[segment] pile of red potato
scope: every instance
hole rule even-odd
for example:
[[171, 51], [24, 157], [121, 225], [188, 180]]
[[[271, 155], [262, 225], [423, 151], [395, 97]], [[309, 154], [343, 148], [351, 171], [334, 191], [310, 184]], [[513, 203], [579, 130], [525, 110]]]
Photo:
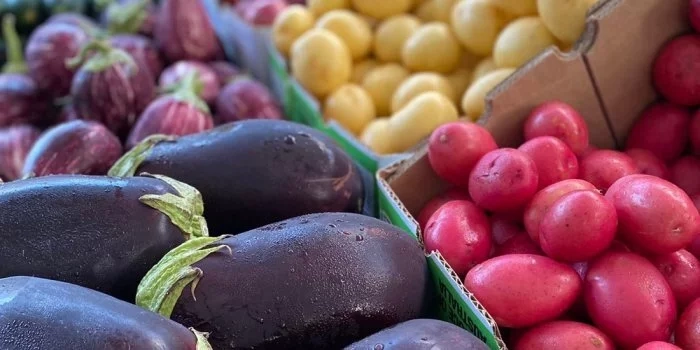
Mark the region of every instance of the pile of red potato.
[[[547, 102], [534, 109], [523, 124], [524, 143], [517, 148], [499, 148], [488, 130], [472, 123], [451, 123], [438, 128], [429, 140], [429, 160], [435, 172], [454, 187], [427, 203], [418, 216], [426, 251], [438, 250], [507, 335], [508, 347], [516, 350], [569, 349], [700, 349], [700, 184], [700, 65], [700, 34], [692, 33], [675, 38], [663, 47], [653, 65], [653, 82], [663, 99], [647, 107], [631, 130], [623, 151], [590, 147], [586, 122], [574, 108], [560, 101]], [[700, 1], [691, 1], [691, 19], [696, 30], [700, 30]]]

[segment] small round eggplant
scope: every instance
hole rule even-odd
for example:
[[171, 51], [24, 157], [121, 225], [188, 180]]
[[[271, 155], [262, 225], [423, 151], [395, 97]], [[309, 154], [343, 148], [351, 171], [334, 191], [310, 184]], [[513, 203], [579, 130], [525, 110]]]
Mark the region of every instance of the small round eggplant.
[[154, 81], [159, 77], [163, 69], [163, 63], [159, 52], [153, 43], [149, 38], [140, 35], [124, 34], [115, 35], [110, 38], [110, 42], [113, 47], [125, 51], [135, 60], [139, 67], [144, 67], [149, 70]]
[[0, 277], [28, 275], [52, 279], [84, 286], [130, 302], [134, 301], [137, 286], [146, 273], [168, 252], [191, 237], [207, 235], [206, 223], [201, 215], [202, 207], [200, 194], [192, 187], [162, 176], [125, 178], [121, 179], [102, 176], [68, 175], [57, 175], [13, 181], [0, 186], [0, 204], [4, 209], [0, 215], [0, 241]]
[[161, 97], [152, 102], [139, 118], [132, 129], [126, 142], [126, 148], [129, 150], [149, 136], [157, 134], [172, 136], [182, 136], [196, 133], [211, 129], [213, 125], [213, 119], [205, 102], [197, 96], [198, 82], [195, 72], [190, 72], [179, 84], [176, 90], [172, 93]]
[[33, 126], [29, 125], [16, 125], [4, 129], [0, 129], [0, 177], [4, 181], [12, 181], [18, 179], [21, 175], [25, 159], [31, 148], [41, 134], [40, 130]]
[[63, 97], [69, 93], [74, 74], [74, 70], [68, 67], [66, 62], [78, 54], [82, 46], [89, 42], [89, 36], [85, 31], [77, 26], [63, 23], [46, 23], [37, 28], [31, 35], [24, 50], [30, 75], [34, 80], [42, 92], [52, 97]]
[[217, 122], [220, 124], [248, 119], [283, 119], [281, 110], [269, 90], [262, 84], [254, 80], [247, 78], [238, 78], [231, 82], [223, 88], [216, 100], [216, 110]]
[[46, 131], [35, 143], [26, 158], [22, 172], [23, 177], [32, 176], [43, 176], [53, 174], [71, 174], [104, 175], [122, 154], [122, 148], [120, 140], [100, 123], [81, 120], [76, 120], [60, 124]]
[[205, 132], [185, 136], [175, 139], [155, 135], [146, 139], [122, 157], [108, 173], [114, 176], [129, 176], [142, 172], [166, 175], [194, 186], [202, 193], [206, 207], [206, 215], [211, 231], [217, 235], [238, 233], [271, 223], [305, 214], [324, 212], [362, 212], [364, 197], [364, 187], [361, 173], [349, 156], [324, 134], [307, 126], [286, 121], [258, 119], [226, 124]]
[[205, 62], [224, 58], [223, 50], [210, 18], [201, 0], [161, 0], [154, 27], [154, 37], [158, 46], [170, 62], [185, 60], [192, 60]]
[[179, 61], [165, 69], [160, 76], [159, 81], [160, 88], [168, 88], [176, 84], [184, 78], [189, 72], [196, 72], [198, 78], [202, 85], [201, 90], [199, 95], [203, 98], [206, 103], [211, 105], [215, 102], [220, 92], [220, 88], [221, 84], [215, 71], [205, 64], [200, 62], [192, 61]]
[[211, 349], [206, 339], [206, 334], [188, 329], [159, 315], [93, 290], [67, 283], [34, 277], [18, 276], [0, 279], [0, 348], [16, 350], [51, 349], [89, 350], [102, 349], [157, 349], [180, 350], [200, 350]]
[[337, 349], [395, 324], [424, 316], [431, 306], [430, 280], [426, 259], [418, 242], [408, 234], [381, 220], [357, 214], [337, 213], [324, 213], [298, 217], [259, 228], [236, 236], [206, 237], [191, 240], [169, 252], [144, 278], [138, 288], [136, 303], [149, 310], [155, 311], [180, 323], [210, 333], [209, 342], [217, 349]]
[[76, 59], [71, 61], [71, 65], [77, 66], [81, 64], [89, 54], [94, 54], [84, 62], [72, 80], [71, 91], [74, 106], [78, 116], [83, 119], [99, 121], [116, 134], [120, 136], [128, 132], [138, 116], [154, 98], [156, 93], [155, 83], [149, 69], [140, 68], [134, 59], [125, 51], [113, 48], [110, 44], [98, 40], [86, 45]]
[[215, 61], [207, 64], [215, 73], [222, 87], [226, 85], [241, 74], [241, 72], [239, 68], [231, 63], [226, 61]]
[[75, 26], [84, 30], [88, 35], [94, 36], [99, 30], [99, 28], [95, 22], [90, 18], [84, 15], [79, 13], [69, 12], [62, 12], [52, 16], [47, 19], [46, 23], [61, 23]]
[[469, 332], [457, 326], [447, 322], [431, 319], [416, 319], [401, 323], [381, 331], [348, 346], [344, 350], [430, 350], [437, 349], [486, 350], [490, 349], [487, 345]]

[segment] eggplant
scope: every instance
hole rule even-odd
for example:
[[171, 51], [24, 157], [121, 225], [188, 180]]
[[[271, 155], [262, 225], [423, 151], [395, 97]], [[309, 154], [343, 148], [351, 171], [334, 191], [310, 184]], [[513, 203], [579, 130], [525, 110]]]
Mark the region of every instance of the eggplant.
[[163, 71], [159, 78], [159, 85], [163, 88], [167, 89], [182, 80], [188, 73], [193, 72], [197, 73], [197, 77], [200, 81], [202, 86], [200, 90], [199, 95], [209, 104], [214, 104], [220, 92], [220, 88], [221, 84], [215, 71], [205, 64], [194, 61], [179, 61], [168, 67]]
[[170, 63], [182, 60], [211, 61], [225, 58], [223, 49], [202, 0], [161, 0], [154, 27], [154, 37], [158, 46]]
[[22, 172], [23, 176], [42, 176], [54, 174], [70, 174], [105, 175], [109, 169], [119, 158], [122, 154], [122, 146], [120, 140], [100, 123], [81, 120], [74, 120], [57, 125], [46, 131], [35, 143], [27, 155]]
[[111, 1], [103, 12], [101, 17], [101, 21], [110, 33], [116, 33], [131, 34], [138, 33], [150, 37], [153, 33], [153, 28], [156, 17], [156, 7], [151, 0], [118, 0], [116, 1]]
[[446, 349], [475, 350], [488, 350], [489, 348], [486, 344], [464, 329], [450, 323], [433, 319], [416, 319], [401, 323], [381, 331], [348, 346], [343, 350], [423, 350]]
[[102, 176], [70, 175], [57, 175], [13, 181], [0, 186], [0, 204], [4, 209], [0, 215], [0, 241], [0, 278], [27, 275], [62, 281], [93, 289], [133, 303], [138, 284], [144, 276], [166, 253], [189, 238], [207, 235], [206, 223], [201, 215], [202, 202], [199, 193], [192, 187], [162, 176], [125, 178], [121, 179]]
[[235, 234], [271, 223], [301, 215], [322, 212], [363, 212], [364, 188], [361, 173], [349, 156], [330, 139], [319, 131], [306, 126], [286, 121], [259, 119], [226, 124], [205, 132], [176, 138], [155, 135], [146, 139], [122, 157], [110, 170], [109, 174], [113, 176], [129, 176], [143, 172], [166, 175], [194, 186], [202, 193], [206, 207], [205, 216], [214, 235]]
[[16, 125], [4, 129], [0, 129], [0, 178], [4, 181], [12, 181], [18, 179], [21, 175], [25, 159], [31, 148], [41, 134], [40, 130], [33, 126], [29, 125]]
[[177, 322], [210, 333], [209, 342], [216, 349], [337, 349], [392, 325], [423, 316], [431, 307], [429, 272], [422, 248], [414, 238], [394, 226], [372, 217], [346, 213], [323, 213], [303, 216], [272, 224], [234, 236], [206, 237], [190, 240], [167, 254], [144, 278], [139, 286], [136, 299], [137, 305], [171, 318]]
[[198, 93], [201, 86], [195, 72], [190, 72], [178, 85], [174, 92], [163, 96], [151, 103], [138, 120], [132, 129], [126, 142], [126, 148], [131, 149], [149, 136], [157, 134], [172, 136], [181, 136], [198, 133], [213, 128], [213, 119], [205, 102], [199, 98]]
[[4, 39], [7, 45], [7, 62], [3, 67], [0, 77], [0, 127], [16, 124], [39, 123], [44, 119], [49, 107], [48, 102], [39, 89], [35, 81], [27, 75], [28, 70], [22, 52], [22, 45], [15, 28], [15, 18], [11, 15], [5, 15], [2, 19], [2, 30]]
[[57, 13], [58, 14], [53, 15], [47, 19], [46, 23], [60, 23], [77, 26], [77, 27], [82, 29], [88, 34], [93, 37], [99, 34], [100, 29], [96, 23], [90, 18], [82, 14], [78, 13], [67, 12]]
[[34, 80], [42, 92], [53, 98], [66, 96], [70, 91], [71, 83], [75, 71], [67, 66], [66, 62], [77, 55], [83, 46], [89, 42], [90, 37], [85, 30], [77, 26], [58, 22], [60, 23], [47, 23], [38, 27], [30, 36], [25, 49], [25, 54], [30, 75]]
[[241, 74], [240, 69], [232, 63], [225, 61], [214, 61], [207, 64], [215, 73], [222, 87], [226, 85]]
[[99, 121], [118, 136], [125, 135], [134, 123], [137, 117], [155, 97], [156, 90], [152, 75], [148, 69], [141, 68], [131, 56], [124, 51], [114, 48], [106, 41], [96, 40], [85, 46], [70, 64], [75, 67], [80, 66], [73, 79], [71, 86], [71, 93], [75, 110], [78, 116], [83, 119]]
[[224, 87], [216, 100], [216, 110], [217, 122], [221, 124], [231, 122], [247, 119], [283, 119], [281, 110], [271, 93], [263, 84], [247, 77], [239, 77]]
[[62, 349], [81, 350], [110, 349], [211, 350], [205, 334], [194, 331], [158, 315], [96, 291], [68, 283], [35, 277], [18, 276], [0, 279], [0, 348], [7, 350]]
[[140, 68], [148, 69], [151, 75], [153, 81], [155, 81], [160, 75], [163, 69], [163, 63], [159, 52], [153, 43], [149, 38], [140, 35], [126, 34], [119, 34], [111, 37], [110, 42], [113, 47], [127, 52], [136, 62]]

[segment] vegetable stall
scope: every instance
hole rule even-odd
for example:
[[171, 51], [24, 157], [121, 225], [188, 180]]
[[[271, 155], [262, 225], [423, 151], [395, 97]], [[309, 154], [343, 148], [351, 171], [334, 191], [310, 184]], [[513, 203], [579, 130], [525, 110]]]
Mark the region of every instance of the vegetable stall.
[[700, 71], [700, 0], [395, 0], [159, 0], [0, 0], [4, 57], [0, 81], [0, 267], [0, 349], [380, 349], [538, 349], [700, 349]]

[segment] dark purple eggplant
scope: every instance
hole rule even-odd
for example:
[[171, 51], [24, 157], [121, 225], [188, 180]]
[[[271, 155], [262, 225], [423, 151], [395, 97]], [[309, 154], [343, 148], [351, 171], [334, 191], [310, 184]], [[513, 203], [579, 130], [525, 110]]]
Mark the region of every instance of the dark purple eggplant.
[[7, 60], [0, 75], [0, 127], [17, 124], [32, 123], [38, 123], [45, 119], [49, 105], [47, 99], [43, 96], [34, 80], [27, 75], [28, 70], [22, 52], [22, 45], [15, 28], [15, 18], [11, 15], [5, 15], [2, 19], [2, 32], [6, 44]]
[[146, 275], [138, 288], [136, 303], [182, 324], [210, 333], [209, 341], [215, 349], [337, 349], [392, 325], [423, 316], [430, 308], [430, 280], [426, 259], [418, 242], [400, 229], [378, 219], [357, 214], [339, 213], [324, 213], [303, 216], [261, 227], [236, 236], [206, 237], [191, 240], [170, 252]]
[[159, 77], [159, 84], [162, 88], [167, 89], [180, 81], [190, 72], [196, 72], [198, 78], [202, 85], [199, 96], [200, 95], [204, 101], [211, 105], [215, 102], [220, 92], [221, 84], [215, 71], [205, 64], [200, 62], [192, 61], [179, 61], [166, 68]]
[[101, 17], [101, 21], [110, 33], [121, 33], [130, 34], [137, 33], [148, 36], [152, 35], [156, 12], [156, 7], [152, 0], [120, 0], [116, 1], [112, 1], [106, 8]]
[[242, 77], [236, 79], [225, 86], [216, 99], [216, 121], [220, 124], [248, 119], [282, 119], [283, 117], [280, 108], [269, 90], [262, 84], [249, 78]]
[[128, 176], [144, 172], [166, 175], [194, 186], [202, 193], [206, 207], [205, 215], [214, 234], [235, 234], [271, 223], [305, 214], [323, 212], [362, 212], [364, 199], [364, 187], [361, 173], [349, 156], [324, 134], [307, 126], [285, 121], [259, 119], [226, 124], [208, 131], [174, 139], [159, 135], [150, 136], [126, 154], [114, 165], [109, 174], [115, 176]]
[[0, 178], [4, 181], [12, 181], [18, 179], [21, 175], [25, 159], [31, 148], [41, 134], [40, 130], [33, 126], [29, 125], [15, 125], [0, 130]]
[[436, 349], [483, 350], [490, 349], [485, 343], [467, 331], [457, 326], [447, 322], [431, 319], [416, 319], [401, 323], [381, 331], [348, 346], [343, 350], [432, 350]]
[[163, 69], [163, 63], [159, 52], [153, 43], [149, 38], [140, 35], [124, 34], [111, 36], [110, 42], [113, 47], [127, 52], [137, 63], [139, 67], [144, 67], [149, 70], [154, 81], [159, 77]]
[[78, 116], [83, 119], [99, 121], [116, 134], [120, 136], [128, 132], [138, 116], [154, 98], [156, 93], [155, 83], [148, 69], [140, 68], [134, 59], [125, 51], [114, 48], [107, 42], [96, 40], [84, 47], [80, 54], [70, 64], [76, 66], [82, 64], [72, 80], [71, 93], [75, 110]]
[[82, 29], [77, 26], [63, 23], [47, 23], [38, 27], [31, 35], [25, 49], [25, 54], [30, 75], [34, 80], [42, 92], [52, 97], [63, 97], [69, 93], [74, 74], [74, 70], [68, 67], [66, 62], [77, 55], [82, 47], [91, 40], [89, 35]]
[[222, 86], [226, 85], [241, 74], [241, 72], [239, 68], [231, 63], [226, 61], [214, 61], [207, 64], [215, 73], [221, 85]]
[[118, 138], [101, 124], [96, 122], [80, 120], [75, 120], [60, 124], [46, 131], [35, 143], [26, 158], [22, 172], [23, 176], [42, 176], [54, 174], [70, 174], [105, 175], [109, 169], [122, 154], [122, 145]]
[[224, 58], [224, 52], [204, 5], [201, 0], [162, 0], [159, 5], [159, 9], [154, 28], [154, 37], [158, 46], [170, 62], [183, 60], [210, 61]]
[[167, 253], [191, 237], [207, 235], [206, 223], [201, 215], [202, 205], [200, 194], [193, 187], [154, 174], [154, 178], [141, 176], [121, 179], [102, 176], [70, 175], [56, 175], [15, 181], [0, 185], [0, 204], [4, 209], [0, 215], [0, 241], [0, 277], [28, 275], [58, 280], [90, 288], [133, 303], [138, 284], [148, 271]]
[[171, 93], [160, 97], [150, 104], [137, 121], [132, 129], [126, 142], [126, 148], [131, 149], [149, 136], [158, 134], [172, 136], [181, 136], [198, 133], [212, 128], [214, 123], [206, 103], [198, 95], [198, 90], [202, 88], [195, 72], [190, 72], [183, 80], [178, 83], [178, 87]]
[[206, 334], [188, 329], [159, 315], [93, 290], [67, 283], [34, 277], [19, 276], [0, 279], [0, 348], [7, 350], [63, 349], [80, 350], [113, 349], [212, 350], [206, 339]]

